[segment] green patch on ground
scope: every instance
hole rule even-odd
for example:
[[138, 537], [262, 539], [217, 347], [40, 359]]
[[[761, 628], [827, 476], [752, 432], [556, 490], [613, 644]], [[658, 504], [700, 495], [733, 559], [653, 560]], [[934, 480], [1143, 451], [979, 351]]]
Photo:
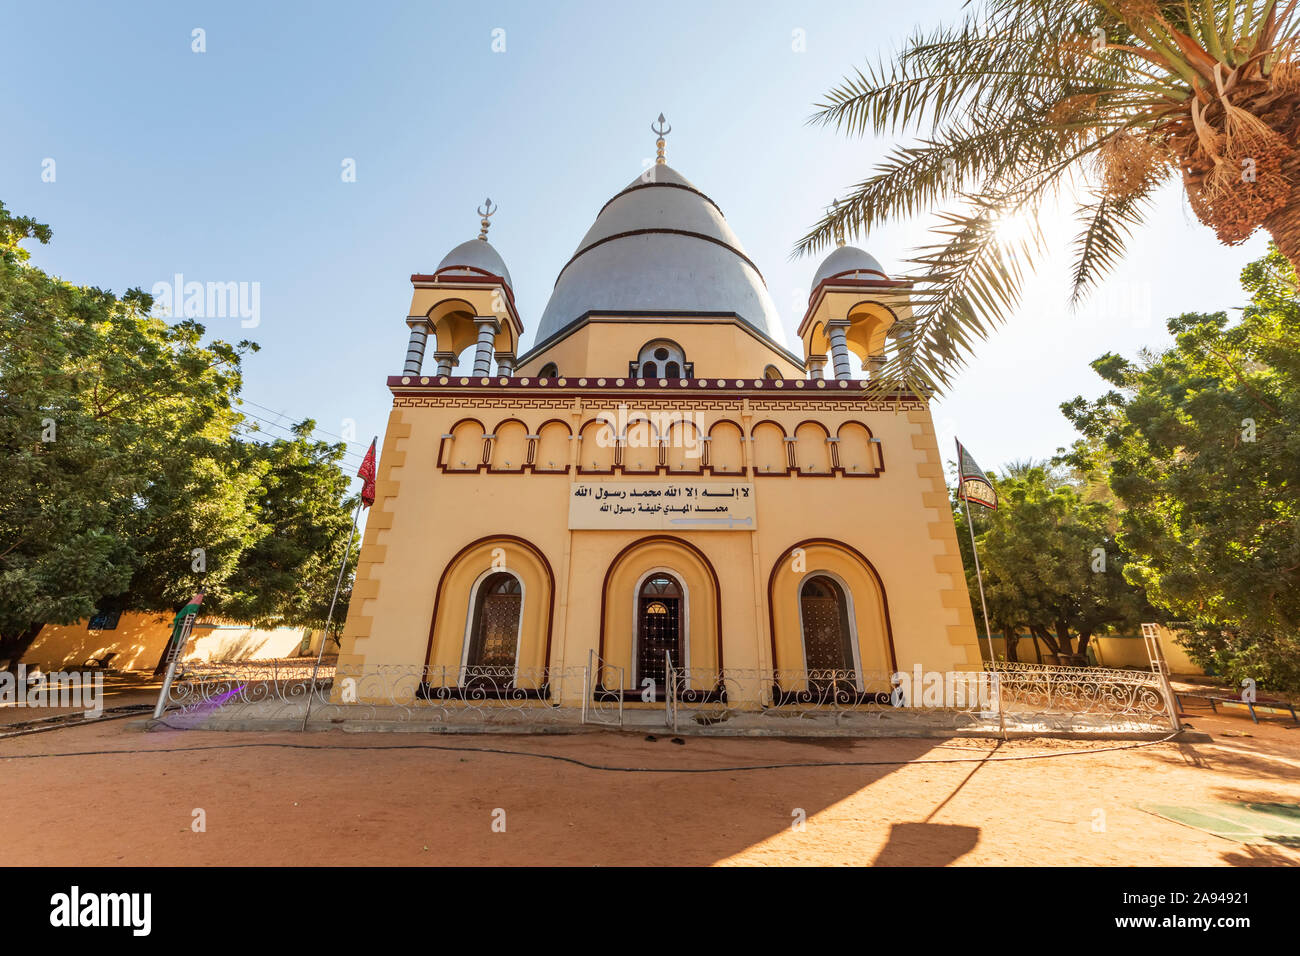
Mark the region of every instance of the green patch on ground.
[[1300, 804], [1224, 802], [1191, 806], [1151, 804], [1138, 805], [1140, 809], [1180, 824], [1207, 832], [1222, 838], [1242, 843], [1271, 843], [1300, 848]]

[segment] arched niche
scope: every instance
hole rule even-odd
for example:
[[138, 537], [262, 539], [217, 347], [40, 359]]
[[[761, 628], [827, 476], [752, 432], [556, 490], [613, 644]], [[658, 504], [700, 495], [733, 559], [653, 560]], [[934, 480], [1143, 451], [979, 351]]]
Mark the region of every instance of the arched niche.
[[[643, 613], [642, 601], [646, 582], [658, 574], [671, 576], [683, 592], [680, 609], [682, 686], [704, 693], [716, 688], [723, 663], [718, 577], [711, 563], [700, 549], [684, 540], [666, 535], [651, 535], [628, 545], [614, 560], [607, 571], [602, 590], [599, 653], [605, 665], [600, 676], [600, 685], [607, 690], [624, 690], [629, 700], [640, 700], [637, 652]], [[614, 687], [616, 668], [622, 667], [623, 687]]]
[[669, 424], [664, 438], [666, 463], [668, 472], [674, 474], [700, 474], [702, 470], [702, 455], [704, 446], [698, 425], [690, 419], [680, 419]]
[[728, 420], [714, 422], [709, 431], [709, 472], [714, 475], [743, 475], [745, 471], [745, 459], [743, 441], [743, 433], [739, 425]]
[[782, 426], [772, 421], [764, 421], [755, 425], [752, 430], [754, 463], [754, 473], [756, 477], [783, 475], [787, 474], [789, 466], [785, 440], [786, 435]]
[[[478, 332], [473, 320], [475, 313], [475, 307], [463, 299], [448, 299], [440, 302], [429, 311], [428, 317], [434, 329], [437, 351], [454, 353], [458, 358], [467, 349], [472, 349], [476, 346]], [[431, 354], [433, 350], [428, 348], [427, 352]]]
[[829, 355], [831, 351], [829, 338], [823, 321], [817, 321], [809, 328], [804, 337], [805, 359], [814, 355]]
[[525, 423], [517, 419], [508, 419], [495, 425], [490, 472], [521, 472], [525, 470], [529, 441], [527, 437], [529, 433]]
[[827, 476], [832, 475], [832, 460], [830, 446], [827, 440], [830, 436], [829, 431], [820, 422], [806, 421], [797, 426], [795, 430], [795, 457], [798, 473], [802, 475]]
[[860, 359], [863, 367], [867, 367], [868, 357], [884, 353], [887, 334], [896, 321], [896, 315], [892, 309], [878, 302], [872, 301], [864, 301], [856, 304], [849, 310], [848, 317], [851, 323], [846, 335], [846, 342], [850, 351]]
[[852, 632], [854, 660], [860, 680], [858, 690], [868, 693], [889, 693], [889, 675], [897, 668], [885, 591], [878, 574], [866, 557], [848, 544], [830, 539], [811, 539], [791, 546], [774, 563], [769, 577], [768, 596], [771, 631], [771, 652], [779, 689], [786, 693], [808, 692], [808, 660], [805, 650], [801, 596], [804, 582], [820, 574], [828, 577], [842, 588], [848, 602], [849, 626]]
[[839, 468], [846, 477], [871, 477], [878, 474], [878, 460], [870, 431], [863, 423], [855, 421], [842, 423], [837, 431], [838, 445]]
[[553, 608], [554, 580], [550, 564], [538, 548], [518, 537], [503, 534], [478, 539], [460, 550], [445, 567], [438, 582], [426, 660], [426, 684], [432, 688], [455, 688], [465, 686], [465, 667], [475, 641], [475, 604], [483, 587], [491, 583], [495, 574], [508, 571], [521, 585], [514, 687], [522, 691], [538, 691], [545, 683], [549, 661]]
[[622, 440], [622, 471], [626, 474], [653, 474], [657, 472], [660, 454], [659, 437], [654, 424], [649, 418], [633, 416], [627, 423]]
[[618, 439], [610, 423], [600, 419], [594, 419], [584, 424], [580, 430], [579, 473], [596, 474], [613, 473], [615, 450]]
[[558, 419], [552, 419], [542, 424], [538, 431], [538, 437], [533, 463], [533, 471], [539, 473], [567, 473], [569, 464], [571, 430], [566, 423]]
[[478, 472], [482, 466], [483, 460], [485, 430], [483, 424], [476, 419], [463, 419], [452, 426], [448, 434], [451, 436], [443, 439], [442, 464], [447, 472]]

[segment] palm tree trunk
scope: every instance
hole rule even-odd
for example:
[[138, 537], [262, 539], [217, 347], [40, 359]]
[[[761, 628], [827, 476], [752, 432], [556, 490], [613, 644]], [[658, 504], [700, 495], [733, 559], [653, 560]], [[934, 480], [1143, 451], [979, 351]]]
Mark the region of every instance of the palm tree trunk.
[[1278, 247], [1296, 269], [1300, 273], [1300, 184], [1293, 188], [1290, 201], [1284, 206], [1265, 218], [1264, 225]]

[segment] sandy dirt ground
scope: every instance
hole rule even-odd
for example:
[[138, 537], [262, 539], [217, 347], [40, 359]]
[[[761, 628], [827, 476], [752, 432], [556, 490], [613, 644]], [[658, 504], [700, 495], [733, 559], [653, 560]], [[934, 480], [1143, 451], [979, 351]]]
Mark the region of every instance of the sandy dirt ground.
[[[293, 733], [144, 732], [132, 718], [0, 740], [0, 819], [7, 821], [0, 865], [468, 864], [1051, 865], [1296, 865], [1300, 849], [1230, 842], [1142, 812], [1143, 802], [1191, 804], [1228, 800], [1300, 803], [1300, 727], [1206, 715], [1190, 723], [1214, 736], [1211, 743], [1162, 743], [1120, 750], [1111, 742], [876, 739], [805, 740], [698, 738], [604, 732], [562, 736]], [[193, 831], [194, 811], [202, 809], [207, 830]], [[857, 762], [855, 766], [768, 766]]]

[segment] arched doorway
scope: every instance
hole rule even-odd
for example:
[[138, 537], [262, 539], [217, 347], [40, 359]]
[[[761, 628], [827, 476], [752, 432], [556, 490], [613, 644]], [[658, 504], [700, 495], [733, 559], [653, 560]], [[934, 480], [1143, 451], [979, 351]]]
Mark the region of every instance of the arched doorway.
[[810, 688], [820, 690], [836, 689], [855, 690], [858, 678], [853, 649], [854, 637], [848, 598], [842, 585], [828, 574], [813, 574], [805, 579], [800, 589], [800, 614], [805, 663], [808, 672]]
[[462, 684], [468, 686], [481, 685], [512, 686], [518, 657], [520, 627], [523, 604], [523, 591], [520, 580], [510, 572], [497, 570], [478, 582], [468, 625]]
[[636, 615], [635, 687], [640, 688], [646, 679], [653, 680], [656, 698], [661, 698], [667, 686], [667, 660], [671, 658], [674, 669], [680, 671], [683, 661], [683, 624], [686, 616], [684, 606], [685, 590], [675, 576], [662, 571], [654, 571], [643, 580], [637, 596]]

